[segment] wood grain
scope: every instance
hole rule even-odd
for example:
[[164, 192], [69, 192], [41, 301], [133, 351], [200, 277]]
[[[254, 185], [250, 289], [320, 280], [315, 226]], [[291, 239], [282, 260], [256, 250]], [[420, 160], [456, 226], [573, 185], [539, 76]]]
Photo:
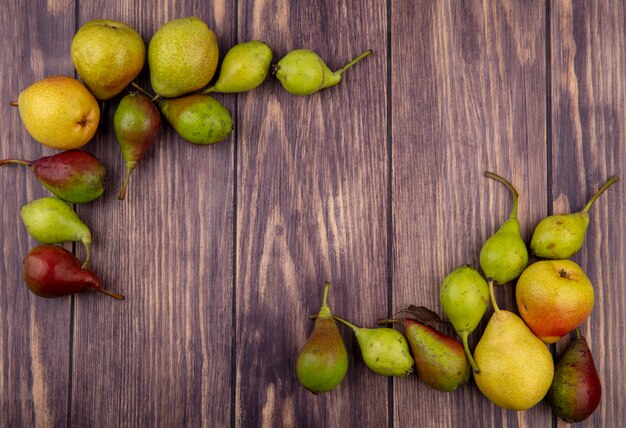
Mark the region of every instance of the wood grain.
[[[19, 216], [20, 206], [34, 199], [50, 195], [27, 168], [15, 166], [0, 167], [1, 197], [1, 210], [0, 247], [4, 256], [0, 267], [0, 391], [0, 427], [33, 426], [44, 427], [65, 425], [67, 421], [67, 396], [69, 376], [71, 298], [41, 299], [30, 293], [22, 281], [22, 260], [37, 243], [26, 233]], [[42, 1], [33, 2], [26, 8], [22, 2], [10, 0], [3, 3], [0, 13], [0, 48], [2, 55], [0, 62], [0, 118], [0, 159], [11, 158], [33, 159], [52, 154], [53, 150], [45, 148], [32, 139], [22, 124], [18, 111], [8, 103], [17, 99], [20, 91], [43, 77], [56, 74], [72, 75], [71, 61], [65, 54], [73, 31], [74, 13], [73, 4], [61, 2], [53, 5]]]
[[[89, 146], [109, 169], [109, 189], [101, 199], [79, 211], [92, 228], [95, 242], [93, 267], [111, 289], [126, 294], [126, 301], [120, 302], [97, 295], [76, 300], [73, 349], [71, 421], [73, 426], [227, 426], [231, 419], [231, 376], [233, 220], [233, 137], [214, 146], [195, 146], [182, 140], [166, 124], [157, 144], [140, 163], [133, 174], [126, 201], [118, 201], [117, 196], [123, 175], [123, 162], [112, 128], [112, 119], [118, 98], [109, 103], [97, 138]], [[161, 25], [173, 18], [195, 15], [204, 20], [217, 34], [219, 47], [224, 48], [232, 43], [234, 12], [228, 2], [194, 4], [177, 2], [139, 3], [80, 0], [79, 25], [102, 15], [127, 22], [139, 31], [146, 43]], [[233, 98], [218, 97], [233, 114]], [[147, 67], [140, 82], [148, 88]]]
[[293, 48], [306, 48], [317, 52], [332, 69], [338, 69], [351, 58], [370, 48], [376, 53], [348, 71], [337, 86], [307, 97], [290, 96], [275, 79], [254, 91], [239, 97], [238, 132], [237, 241], [236, 426], [388, 426], [387, 379], [373, 374], [363, 364], [351, 331], [342, 329], [350, 356], [349, 368], [343, 383], [331, 393], [314, 396], [299, 385], [295, 373], [295, 357], [313, 328], [307, 316], [319, 310], [325, 279], [331, 282], [329, 302], [333, 311], [360, 325], [374, 326], [377, 319], [387, 315], [387, 256], [386, 67], [386, 14], [384, 3], [372, 1], [353, 3], [347, 1], [297, 2], [282, 1], [274, 3], [240, 1], [239, 40], [264, 39], [273, 49], [276, 63]]
[[[319, 310], [325, 280], [332, 282], [329, 300], [332, 311], [357, 324], [373, 328], [377, 320], [414, 303], [442, 312], [438, 298], [440, 282], [451, 270], [467, 262], [477, 266], [480, 246], [507, 217], [512, 203], [506, 189], [482, 175], [489, 169], [511, 180], [520, 193], [519, 219], [527, 241], [536, 223], [546, 214], [578, 210], [611, 174], [623, 178], [595, 203], [584, 248], [574, 257], [595, 285], [596, 305], [584, 328], [605, 390], [599, 409], [583, 426], [619, 426], [626, 417], [624, 344], [626, 255], [624, 166], [626, 159], [626, 7], [623, 1], [520, 0], [420, 1], [294, 1], [240, 0], [233, 2], [90, 0], [5, 1], [0, 9], [0, 156], [32, 159], [54, 153], [31, 140], [10, 102], [21, 90], [43, 76], [74, 73], [68, 49], [77, 27], [93, 18], [119, 19], [136, 27], [146, 42], [162, 24], [173, 18], [196, 14], [215, 29], [222, 55], [237, 42], [261, 38], [274, 49], [274, 63], [293, 48], [314, 49], [334, 70], [369, 47], [376, 52], [347, 72], [339, 85], [308, 97], [290, 96], [274, 78], [248, 94], [215, 96], [233, 113], [234, 131], [227, 141], [205, 148], [182, 141], [168, 126], [134, 173], [125, 202], [116, 200], [124, 167], [111, 125], [120, 95], [107, 104], [97, 137], [85, 147], [106, 164], [109, 188], [101, 200], [76, 207], [95, 238], [93, 267], [110, 289], [127, 295], [122, 303], [93, 292], [54, 301], [35, 297], [21, 283], [21, 260], [35, 244], [19, 221], [20, 206], [48, 193], [25, 168], [0, 167], [0, 248], [0, 427], [270, 426], [449, 427], [457, 426], [563, 427], [544, 402], [527, 412], [500, 410], [480, 393], [473, 381], [454, 393], [435, 392], [415, 377], [391, 380], [374, 374], [364, 366], [353, 332], [340, 326], [351, 358], [347, 376], [337, 390], [314, 397], [297, 383], [294, 358], [314, 326], [307, 316]], [[513, 284], [496, 289], [500, 305], [513, 310]], [[489, 319], [490, 310], [470, 340], [472, 349]], [[570, 341], [566, 337], [551, 349], [559, 356]], [[138, 81], [149, 89], [147, 66]]]
[[[470, 2], [424, 2], [424, 8], [414, 8], [407, 2], [392, 3], [391, 91], [393, 168], [393, 304], [395, 312], [412, 304], [427, 306], [443, 315], [439, 300], [440, 284], [446, 275], [464, 263], [478, 267], [478, 256], [482, 243], [508, 218], [512, 200], [505, 187], [484, 177], [485, 170], [493, 171], [510, 180], [521, 194], [518, 216], [524, 237], [529, 238], [530, 226], [546, 212], [546, 168], [545, 5], [538, 1]], [[436, 392], [415, 378], [394, 382], [394, 421], [396, 426], [545, 426], [551, 423], [550, 409], [543, 403], [526, 412], [505, 411], [495, 406], [481, 394], [473, 381], [453, 393]], [[512, 284], [495, 290], [502, 308], [514, 310]], [[471, 349], [478, 340], [490, 315], [491, 309], [470, 339]]]
[[[623, 2], [585, 2], [553, 1], [551, 5], [552, 87], [551, 93], [552, 101], [551, 163], [553, 171], [552, 193], [550, 199], [553, 212], [558, 213], [580, 211], [594, 192], [612, 175], [620, 175], [621, 181], [608, 190], [594, 205], [590, 211], [591, 219], [583, 247], [573, 258], [585, 271], [595, 288], [595, 305], [589, 320], [583, 326], [581, 332], [586, 336], [594, 357], [603, 387], [603, 398], [596, 412], [579, 426], [618, 426], [623, 423], [625, 412], [623, 401], [626, 394], [624, 348], [626, 333], [622, 327], [626, 322], [624, 280], [626, 273], [624, 262], [624, 249], [626, 245], [623, 215], [626, 210], [625, 164], [626, 146], [626, 53], [626, 8]], [[571, 338], [564, 338], [559, 343], [558, 350], [561, 355]], [[558, 426], [566, 425], [560, 420]]]

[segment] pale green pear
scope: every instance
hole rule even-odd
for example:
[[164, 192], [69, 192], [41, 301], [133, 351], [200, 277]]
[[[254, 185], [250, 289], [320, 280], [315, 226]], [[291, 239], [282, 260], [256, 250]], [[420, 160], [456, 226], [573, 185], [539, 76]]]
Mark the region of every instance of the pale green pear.
[[22, 206], [20, 214], [23, 223], [29, 234], [38, 241], [45, 244], [52, 244], [77, 241], [82, 242], [85, 248], [87, 256], [82, 268], [87, 270], [91, 256], [91, 245], [92, 239], [90, 230], [86, 224], [81, 220], [71, 206], [59, 199], [51, 197], [44, 197], [28, 203]]
[[368, 50], [352, 60], [342, 68], [334, 72], [330, 70], [321, 58], [314, 52], [304, 49], [297, 49], [290, 52], [278, 62], [274, 68], [274, 73], [285, 89], [290, 93], [296, 95], [303, 96], [312, 94], [322, 89], [337, 85], [341, 80], [342, 73], [351, 67], [357, 62], [373, 53], [373, 50]]
[[261, 41], [256, 40], [237, 44], [228, 51], [223, 60], [218, 78], [214, 85], [202, 93], [218, 92], [227, 93], [236, 93], [248, 91], [255, 88], [265, 81], [268, 73], [272, 58], [272, 50], [267, 44]]
[[445, 313], [462, 340], [465, 352], [474, 372], [477, 373], [480, 369], [472, 357], [468, 344], [468, 337], [476, 328], [484, 315], [489, 303], [489, 293], [488, 284], [478, 271], [469, 265], [465, 265], [456, 269], [444, 278], [440, 290], [440, 302]]
[[511, 193], [513, 198], [513, 205], [509, 217], [501, 226], [483, 245], [480, 252], [480, 263], [482, 271], [488, 279], [492, 279], [498, 284], [503, 284], [513, 280], [520, 275], [528, 263], [528, 251], [520, 233], [520, 225], [517, 219], [518, 198], [518, 194], [515, 188], [505, 179], [491, 172], [487, 172], [486, 176], [494, 179], [505, 185]]
[[398, 331], [388, 327], [372, 328], [359, 327], [339, 317], [335, 316], [334, 318], [352, 329], [358, 342], [363, 360], [367, 367], [375, 373], [385, 376], [391, 376], [402, 377], [407, 376], [413, 372], [414, 361], [411, 355], [409, 345], [403, 334]]

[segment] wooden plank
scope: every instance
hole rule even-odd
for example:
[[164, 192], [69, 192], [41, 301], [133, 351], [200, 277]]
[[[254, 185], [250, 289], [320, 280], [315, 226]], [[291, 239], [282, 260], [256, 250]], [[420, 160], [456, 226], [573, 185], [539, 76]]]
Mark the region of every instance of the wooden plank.
[[329, 301], [333, 311], [358, 324], [374, 327], [377, 319], [387, 315], [387, 214], [386, 89], [386, 11], [384, 2], [325, 1], [313, 4], [302, 2], [281, 2], [271, 6], [265, 2], [239, 1], [240, 41], [262, 38], [273, 48], [276, 63], [293, 48], [306, 48], [317, 52], [332, 69], [338, 69], [351, 58], [371, 47], [376, 53], [347, 72], [339, 85], [307, 97], [299, 97], [287, 94], [277, 80], [272, 80], [254, 91], [239, 97], [238, 122], [237, 247], [236, 426], [388, 426], [388, 380], [369, 371], [364, 365], [351, 331], [341, 328], [350, 356], [348, 372], [341, 385], [329, 393], [313, 396], [300, 385], [295, 375], [295, 357], [314, 326], [306, 316], [319, 310], [325, 280], [332, 282]]
[[[119, 202], [117, 196], [122, 180], [123, 164], [111, 125], [118, 96], [108, 107], [97, 139], [89, 145], [108, 167], [110, 187], [104, 197], [79, 211], [92, 228], [95, 241], [93, 267], [111, 289], [126, 294], [127, 301], [119, 302], [98, 295], [76, 301], [71, 419], [73, 426], [227, 426], [231, 419], [231, 389], [233, 217], [233, 137], [215, 146], [195, 146], [184, 141], [166, 125], [157, 144], [140, 163], [133, 175], [126, 200]], [[129, 23], [141, 33], [147, 44], [158, 27], [173, 18], [197, 15], [215, 30], [220, 48], [224, 49], [232, 43], [234, 14], [231, 3], [222, 1], [208, 3], [163, 1], [159, 2], [94, 1], [80, 0], [79, 24], [103, 16]], [[234, 97], [217, 96], [234, 114]], [[139, 81], [149, 89], [147, 66]]]
[[[591, 2], [552, 1], [551, 5], [552, 87], [551, 93], [552, 151], [553, 186], [550, 200], [554, 213], [573, 212], [582, 209], [589, 197], [612, 175], [619, 175], [622, 180], [597, 201], [590, 212], [591, 219], [583, 248], [573, 258], [585, 271], [595, 288], [595, 305], [590, 318], [583, 326], [581, 332], [586, 336], [594, 357], [603, 387], [603, 398], [596, 412], [579, 426], [589, 427], [621, 425], [626, 417], [626, 410], [623, 405], [626, 394], [624, 348], [626, 333], [622, 327], [626, 323], [624, 281], [626, 270], [623, 262], [626, 245], [623, 215], [626, 210], [625, 164], [626, 152], [626, 81], [626, 8], [621, 1]], [[559, 342], [558, 350], [560, 355], [570, 341], [568, 337]], [[566, 426], [562, 421], [557, 425]]]
[[[0, 180], [2, 184], [0, 222], [0, 246], [3, 256], [0, 273], [0, 426], [64, 426], [67, 422], [67, 401], [69, 361], [71, 298], [44, 299], [31, 294], [22, 282], [22, 261], [30, 249], [38, 244], [28, 236], [19, 218], [20, 207], [31, 200], [50, 194], [25, 167], [5, 166], [0, 169]], [[3, 3], [0, 13], [0, 49], [3, 53], [0, 62], [0, 115], [2, 122], [0, 129], [0, 159], [11, 158], [34, 159], [56, 152], [37, 143], [24, 128], [17, 110], [8, 103], [17, 99], [20, 91], [43, 77], [60, 74], [71, 75], [73, 70], [68, 52], [74, 21], [74, 4], [69, 2], [29, 2], [9, 1]]]
[[[511, 197], [503, 186], [484, 177], [484, 172], [489, 169], [511, 180], [521, 195], [518, 216], [524, 237], [529, 239], [532, 225], [546, 213], [546, 121], [545, 4], [539, 1], [514, 1], [494, 2], [477, 0], [465, 2], [423, 2], [420, 8], [406, 2], [391, 2], [391, 81], [393, 201], [393, 311], [411, 304], [424, 305], [443, 315], [439, 300], [440, 283], [447, 274], [463, 264], [477, 265], [481, 245], [507, 218], [511, 208]], [[481, 394], [473, 381], [453, 393], [443, 393], [430, 388], [415, 377], [394, 383], [394, 426], [550, 426], [552, 419], [549, 407], [542, 402], [527, 412], [503, 411]], [[500, 306], [510, 310], [515, 309], [512, 284], [496, 289]], [[490, 309], [470, 339], [470, 349], [476, 344], [491, 314]]]

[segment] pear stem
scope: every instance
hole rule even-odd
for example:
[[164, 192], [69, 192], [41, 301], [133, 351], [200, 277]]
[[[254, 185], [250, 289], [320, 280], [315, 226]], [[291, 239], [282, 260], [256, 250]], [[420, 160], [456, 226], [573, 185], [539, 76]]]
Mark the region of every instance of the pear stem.
[[152, 99], [156, 98], [155, 97], [155, 95], [150, 93], [135, 82], [133, 82], [135, 81], [131, 82], [131, 86], [138, 90], [143, 94]]
[[12, 101], [11, 100], [10, 105], [14, 107], [18, 107], [18, 102], [16, 101]]
[[152, 102], [160, 102], [161, 98], [162, 99], [161, 95], [156, 95], [152, 98]]
[[468, 344], [468, 333], [464, 332], [461, 336], [465, 353], [475, 375], [480, 373], [480, 369], [474, 359], [470, 351]]
[[576, 335], [576, 339], [580, 339], [582, 336], [578, 327], [575, 330]]
[[118, 197], [119, 200], [124, 200], [129, 182], [130, 176], [137, 163], [136, 161], [128, 161], [126, 164], [126, 172], [124, 181]]
[[18, 164], [28, 166], [30, 166], [32, 162], [31, 161], [16, 159], [6, 159], [4, 160], [0, 160], [0, 166], [6, 165], [9, 164]]
[[368, 50], [364, 52], [355, 58], [351, 60], [351, 61], [335, 72], [335, 74], [341, 74], [348, 69], [361, 60], [373, 54], [373, 50], [372, 49], [368, 49]]
[[349, 327], [354, 331], [358, 330], [360, 328], [355, 325], [342, 318], [335, 315], [333, 315], [333, 318], [338, 321], [339, 321]]
[[497, 316], [501, 313], [501, 311], [497, 304], [495, 297], [494, 288], [494, 280], [490, 278], [488, 280], [489, 292], [492, 305]]
[[322, 305], [318, 314], [318, 317], [320, 317], [324, 319], [330, 319], [332, 316], [331, 310], [327, 304], [327, 299], [329, 291], [330, 286], [330, 282], [326, 281], [325, 283], [325, 287], [323, 297]]
[[518, 200], [519, 196], [517, 191], [511, 183], [502, 177], [492, 172], [487, 172], [484, 174], [488, 177], [500, 182], [506, 186], [509, 190], [512, 195], [513, 201], [513, 206], [509, 218], [512, 219], [516, 219], [517, 215], [518, 205]]
[[89, 243], [83, 242], [86, 252], [86, 258], [82, 266], [82, 270], [85, 271], [89, 269], [89, 265], [91, 258], [91, 244]]
[[607, 181], [591, 198], [581, 212], [586, 213], [588, 212], [591, 207], [600, 195], [605, 192], [608, 188], [619, 180], [618, 176], [611, 176]]
[[124, 300], [125, 298], [124, 296], [105, 289], [99, 288], [95, 291], [97, 291], [106, 295], [114, 298], [118, 300]]

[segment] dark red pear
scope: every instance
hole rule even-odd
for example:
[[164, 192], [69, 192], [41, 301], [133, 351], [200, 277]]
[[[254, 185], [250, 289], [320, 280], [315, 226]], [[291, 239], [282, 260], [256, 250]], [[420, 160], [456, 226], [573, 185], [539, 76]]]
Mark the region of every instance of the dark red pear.
[[104, 192], [106, 174], [104, 166], [96, 157], [83, 150], [74, 149], [50, 156], [46, 156], [36, 160], [6, 159], [0, 161], [0, 165], [18, 164], [27, 166], [41, 183], [45, 187], [62, 200], [72, 203], [87, 203], [97, 198]]
[[116, 110], [113, 121], [115, 134], [121, 149], [122, 155], [126, 163], [126, 174], [118, 199], [124, 200], [131, 173], [139, 161], [156, 140], [161, 130], [161, 117], [159, 111], [150, 98], [140, 93], [131, 93], [122, 98]]
[[24, 259], [23, 268], [23, 277], [26, 284], [33, 293], [41, 297], [54, 298], [89, 291], [97, 291], [122, 301], [125, 297], [102, 288], [100, 279], [92, 270], [82, 270], [82, 263], [69, 251], [59, 246], [45, 244], [33, 248]]
[[591, 351], [585, 338], [577, 329], [575, 338], [570, 344], [556, 365], [552, 383], [546, 397], [555, 414], [567, 423], [580, 422], [588, 418], [596, 409], [600, 403], [602, 392], [601, 382], [597, 372]]

